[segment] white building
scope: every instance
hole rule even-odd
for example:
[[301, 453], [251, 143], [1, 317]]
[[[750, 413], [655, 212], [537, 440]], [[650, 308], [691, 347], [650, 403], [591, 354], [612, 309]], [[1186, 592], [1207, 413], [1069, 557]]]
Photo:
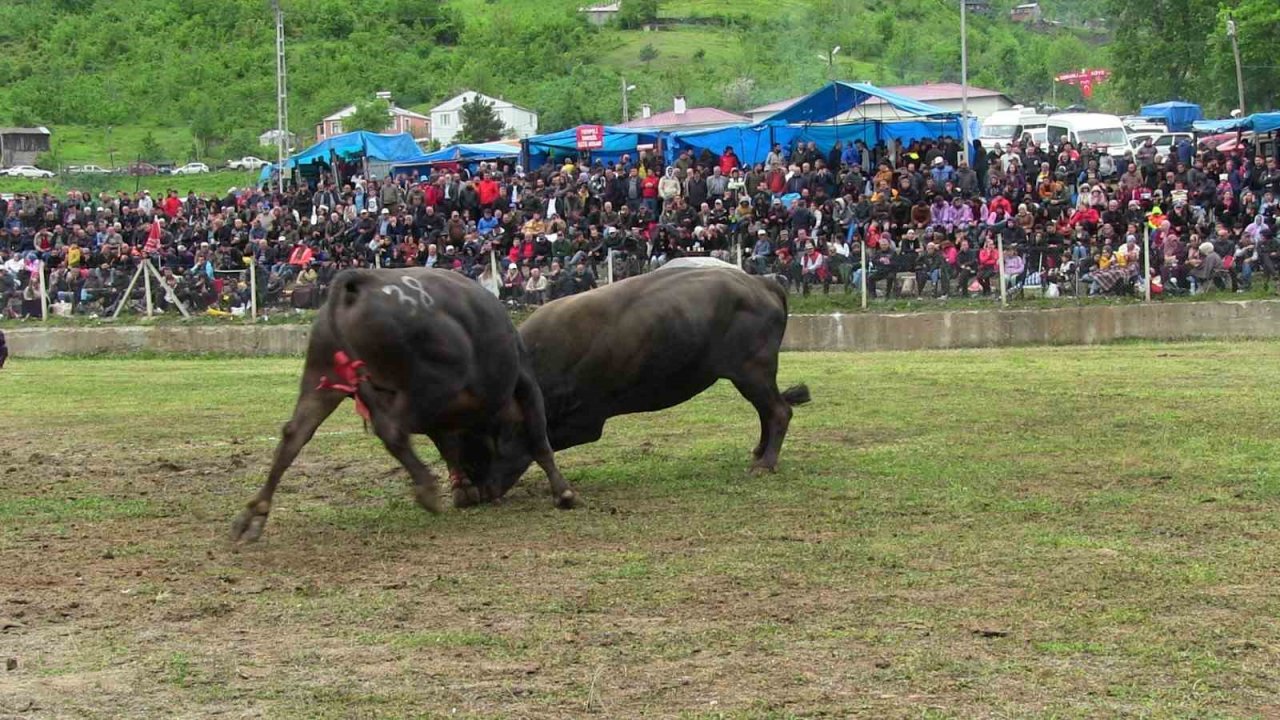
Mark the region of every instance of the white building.
[[506, 137], [522, 139], [537, 134], [538, 122], [537, 113], [499, 98], [494, 98], [483, 94], [468, 90], [430, 109], [431, 131], [431, 139], [437, 141], [444, 147], [453, 143], [455, 136], [461, 132], [462, 125], [461, 108], [478, 96], [489, 104], [506, 129]]
[[620, 1], [606, 4], [600, 4], [578, 8], [578, 12], [585, 15], [589, 23], [597, 27], [604, 26], [617, 17], [621, 7], [621, 0]]
[[[391, 124], [384, 132], [393, 134], [407, 132], [416, 140], [428, 140], [431, 136], [430, 117], [395, 105], [391, 98], [391, 92], [381, 91], [374, 94], [377, 99], [386, 101], [389, 105], [388, 113], [391, 118]], [[344, 133], [343, 120], [356, 112], [356, 105], [350, 105], [322, 119], [316, 126], [316, 142]]]
[[294, 133], [282, 131], [278, 129], [273, 129], [261, 133], [258, 137], [260, 145], [273, 147], [277, 145], [277, 139], [283, 134], [285, 137], [286, 147], [294, 147], [297, 142], [297, 138]]
[[462, 94], [452, 97], [431, 109], [431, 140], [439, 141], [440, 145], [451, 145], [455, 136], [462, 131], [462, 106], [479, 97], [492, 106], [494, 113], [507, 129], [507, 137], [523, 138], [538, 134], [538, 113], [502, 99], [468, 90]]

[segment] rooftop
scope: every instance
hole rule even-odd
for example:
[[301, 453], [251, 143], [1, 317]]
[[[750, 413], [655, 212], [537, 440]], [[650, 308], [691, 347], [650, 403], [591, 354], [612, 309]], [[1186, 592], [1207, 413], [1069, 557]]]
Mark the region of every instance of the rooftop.
[[619, 124], [625, 128], [645, 128], [684, 125], [707, 125], [719, 123], [730, 124], [750, 123], [750, 118], [713, 107], [702, 107], [700, 108], [691, 108], [682, 113], [670, 111], [655, 114], [647, 118], [640, 118]]

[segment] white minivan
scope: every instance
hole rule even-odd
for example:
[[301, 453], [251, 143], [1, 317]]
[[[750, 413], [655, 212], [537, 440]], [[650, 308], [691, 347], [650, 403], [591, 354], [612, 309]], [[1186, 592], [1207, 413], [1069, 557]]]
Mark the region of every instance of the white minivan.
[[1053, 145], [1059, 145], [1064, 141], [1069, 141], [1077, 147], [1091, 145], [1103, 148], [1110, 155], [1120, 157], [1125, 155], [1131, 148], [1125, 126], [1118, 116], [1099, 113], [1075, 112], [1056, 114], [1049, 117], [1046, 125], [1048, 142]]
[[[992, 148], [997, 142], [1003, 146], [1022, 138], [1024, 134], [1031, 134], [1034, 140], [1037, 134], [1042, 134], [1049, 116], [1036, 113], [1035, 108], [1028, 108], [1017, 104], [1010, 108], [994, 112], [983, 121], [979, 138], [985, 148]], [[1039, 140], [1044, 141], [1042, 136]]]

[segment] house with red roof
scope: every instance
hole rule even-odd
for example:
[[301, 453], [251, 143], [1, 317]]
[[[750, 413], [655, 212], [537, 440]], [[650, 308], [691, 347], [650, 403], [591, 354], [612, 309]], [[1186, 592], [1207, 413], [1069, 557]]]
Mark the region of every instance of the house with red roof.
[[672, 111], [653, 114], [649, 105], [642, 105], [641, 117], [619, 124], [623, 128], [667, 131], [704, 130], [743, 124], [750, 124], [750, 118], [713, 107], [687, 108], [684, 96], [677, 96], [674, 100]]

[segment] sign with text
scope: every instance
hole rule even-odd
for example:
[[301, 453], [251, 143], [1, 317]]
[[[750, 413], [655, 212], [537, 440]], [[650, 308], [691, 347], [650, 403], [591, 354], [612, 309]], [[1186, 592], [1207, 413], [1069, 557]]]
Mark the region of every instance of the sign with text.
[[579, 150], [597, 150], [604, 148], [604, 126], [600, 125], [583, 125], [576, 128], [576, 145]]
[[1072, 72], [1056, 75], [1055, 81], [1079, 87], [1084, 98], [1089, 99], [1092, 95], [1093, 85], [1108, 80], [1110, 76], [1110, 71], [1103, 69], [1083, 69], [1078, 72]]

